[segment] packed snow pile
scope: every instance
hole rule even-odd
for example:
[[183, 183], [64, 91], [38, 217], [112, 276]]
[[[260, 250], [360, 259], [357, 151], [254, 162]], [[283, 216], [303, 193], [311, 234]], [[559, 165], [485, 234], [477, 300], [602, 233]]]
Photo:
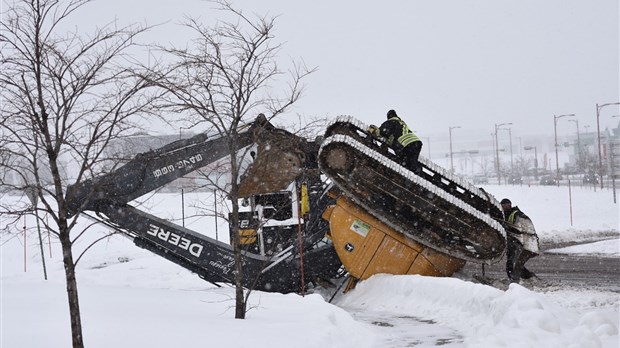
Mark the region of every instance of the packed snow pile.
[[422, 318], [431, 318], [439, 324], [454, 328], [463, 334], [467, 345], [477, 347], [603, 347], [617, 341], [619, 324], [617, 308], [603, 311], [596, 309], [584, 310], [563, 308], [543, 294], [531, 291], [518, 284], [512, 284], [505, 292], [489, 286], [467, 282], [453, 278], [433, 278], [417, 276], [401, 276], [379, 275], [361, 283], [352, 291], [337, 302], [340, 307], [359, 310], [388, 311], [397, 315], [415, 315]]

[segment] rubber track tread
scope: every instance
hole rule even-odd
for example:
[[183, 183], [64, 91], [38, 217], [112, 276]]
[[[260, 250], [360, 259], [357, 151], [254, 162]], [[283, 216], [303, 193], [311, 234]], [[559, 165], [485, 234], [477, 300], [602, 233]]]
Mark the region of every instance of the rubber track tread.
[[[435, 165], [428, 161], [424, 165], [427, 175], [430, 170], [431, 178], [441, 177], [441, 187], [414, 174], [374, 149], [361, 137], [357, 131], [364, 128], [364, 124], [338, 119], [333, 128], [328, 128], [327, 137], [323, 143], [319, 155], [319, 164], [324, 173], [329, 176], [344, 193], [356, 203], [396, 230], [421, 243], [434, 249], [468, 261], [491, 263], [498, 261], [503, 255], [505, 247], [505, 231], [490, 213], [483, 213], [485, 209], [497, 215], [499, 208], [495, 198], [483, 192], [470, 192], [464, 188], [474, 188], [463, 182], [454, 183], [450, 177], [436, 171]], [[328, 157], [331, 151], [336, 151], [340, 154], [346, 154], [347, 161], [343, 168], [330, 168]], [[461, 189], [457, 193], [462, 197], [481, 206], [481, 209], [476, 209], [447, 190], [456, 186]], [[365, 142], [364, 145], [353, 137]]]

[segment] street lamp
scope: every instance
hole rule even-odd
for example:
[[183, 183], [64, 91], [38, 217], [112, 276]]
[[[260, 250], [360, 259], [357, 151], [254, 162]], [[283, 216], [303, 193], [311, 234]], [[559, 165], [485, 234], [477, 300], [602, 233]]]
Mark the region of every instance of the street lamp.
[[513, 151], [512, 142], [511, 129], [509, 126], [508, 130], [509, 134], [510, 146], [510, 150], [511, 168], [511, 175], [514, 175], [513, 162]]
[[494, 131], [495, 136], [495, 140], [496, 160], [496, 168], [498, 181], [498, 185], [501, 184], [500, 175], [500, 166], [499, 155], [498, 134], [498, 130], [501, 126], [508, 125], [512, 125], [512, 123], [504, 123], [500, 124], [495, 124], [495, 133]]
[[564, 114], [558, 116], [554, 115], [554, 126], [555, 146], [556, 167], [556, 177], [558, 185], [559, 186], [560, 175], [559, 174], [559, 166], [558, 153], [557, 132], [557, 125], [558, 119], [562, 118], [563, 117], [572, 117], [576, 115], [574, 114]]
[[527, 150], [529, 150], [534, 149], [535, 155], [535, 179], [538, 180], [538, 168], [537, 151], [537, 147], [535, 146], [527, 146], [522, 149]]
[[452, 129], [457, 129], [462, 127], [458, 126], [450, 126], [449, 129], [449, 137], [450, 143], [449, 141], [450, 147], [450, 169], [452, 173], [454, 173], [453, 164], [453, 158], [452, 139]]
[[509, 127], [507, 128], [502, 128], [503, 130], [507, 130], [509, 134], [509, 136], [510, 144], [509, 142], [510, 147], [510, 151], [511, 169], [511, 175], [515, 174], [514, 173], [513, 164], [513, 152], [512, 143], [511, 128]]
[[[611, 166], [610, 164], [612, 183], [613, 196], [614, 204], [617, 202], [616, 197], [615, 172], [615, 163], [614, 157], [615, 155], [613, 151], [613, 147], [611, 148], [610, 149], [610, 158]], [[613, 115], [612, 118], [620, 117], [620, 115]]]
[[582, 162], [581, 155], [581, 149], [580, 136], [579, 125], [578, 120], [569, 120], [567, 121], [576, 123], [577, 133], [577, 149], [578, 165], [578, 169], [581, 169]]
[[426, 141], [424, 143], [428, 150], [428, 157], [429, 161], [431, 159], [430, 142], [430, 137], [420, 137]]
[[600, 128], [599, 120], [600, 114], [600, 109], [601, 109], [606, 106], [613, 105], [620, 105], [620, 101], [615, 103], [611, 103], [601, 104], [603, 105], [596, 104], [597, 129], [598, 144], [598, 148], [599, 170], [599, 175], [600, 179], [601, 189], [603, 188], [603, 181], [602, 160], [601, 149]]
[[[495, 149], [495, 135], [494, 133], [490, 133], [492, 140], [491, 142], [492, 146], [492, 153], [491, 153], [494, 159], [494, 165], [497, 172], [497, 168], [496, 165], [497, 165], [495, 157], [496, 150]], [[488, 173], [484, 173], [485, 175]]]

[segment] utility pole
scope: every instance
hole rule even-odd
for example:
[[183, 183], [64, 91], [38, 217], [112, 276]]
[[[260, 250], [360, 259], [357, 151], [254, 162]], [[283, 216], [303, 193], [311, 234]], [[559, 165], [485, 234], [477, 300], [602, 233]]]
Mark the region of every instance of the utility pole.
[[454, 173], [453, 162], [453, 157], [452, 138], [452, 129], [457, 129], [462, 127], [458, 126], [450, 126], [449, 128], [449, 132], [450, 156], [450, 167], [451, 173]]
[[498, 130], [501, 126], [506, 125], [512, 125], [512, 123], [503, 123], [501, 124], [495, 124], [495, 133], [494, 131], [495, 136], [495, 140], [496, 160], [496, 168], [498, 181], [498, 185], [501, 184], [500, 166], [499, 153], [498, 134]]
[[578, 120], [569, 120], [567, 121], [576, 123], [577, 135], [577, 153], [578, 169], [581, 169], [582, 162], [581, 153], [580, 132], [579, 129], [579, 124]]
[[556, 168], [556, 172], [557, 186], [559, 186], [560, 179], [559, 168], [558, 152], [557, 133], [557, 120], [563, 117], [572, 117], [576, 115], [574, 114], [564, 114], [558, 116], [554, 115], [554, 127], [555, 147]]
[[425, 139], [424, 146], [427, 148], [428, 152], [428, 157], [429, 161], [431, 158], [430, 141], [430, 137], [422, 137], [420, 138]]
[[510, 151], [511, 169], [511, 175], [514, 175], [513, 158], [513, 150], [512, 143], [511, 128], [508, 128], [510, 143]]
[[535, 155], [535, 180], [538, 180], [538, 168], [537, 151], [537, 147], [535, 146], [527, 146], [522, 149], [527, 150], [529, 150], [534, 149]]
[[620, 101], [615, 103], [611, 103], [601, 104], [603, 105], [596, 104], [596, 113], [597, 123], [598, 145], [598, 149], [599, 169], [599, 173], [601, 189], [604, 187], [603, 182], [603, 174], [602, 159], [601, 148], [600, 127], [599, 121], [600, 113], [600, 109], [601, 109], [606, 106], [613, 105], [620, 105]]

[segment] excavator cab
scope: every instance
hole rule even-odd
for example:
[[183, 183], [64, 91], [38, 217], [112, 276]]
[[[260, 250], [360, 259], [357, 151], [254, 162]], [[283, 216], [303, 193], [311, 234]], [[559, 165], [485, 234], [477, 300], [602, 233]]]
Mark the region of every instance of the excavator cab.
[[293, 191], [281, 191], [279, 192], [263, 194], [253, 196], [253, 201], [254, 209], [258, 212], [261, 217], [265, 219], [282, 221], [292, 219], [295, 212], [293, 205]]
[[[256, 194], [244, 199], [243, 210], [239, 212], [239, 220], [238, 231], [240, 238], [240, 247], [244, 250], [265, 256], [270, 256], [278, 254], [293, 244], [298, 237], [299, 228], [304, 228], [304, 220], [298, 216], [298, 203], [296, 186], [293, 182], [287, 190], [272, 193]], [[234, 231], [231, 227], [230, 232], [232, 241]], [[229, 221], [232, 221], [232, 214], [229, 214]]]

